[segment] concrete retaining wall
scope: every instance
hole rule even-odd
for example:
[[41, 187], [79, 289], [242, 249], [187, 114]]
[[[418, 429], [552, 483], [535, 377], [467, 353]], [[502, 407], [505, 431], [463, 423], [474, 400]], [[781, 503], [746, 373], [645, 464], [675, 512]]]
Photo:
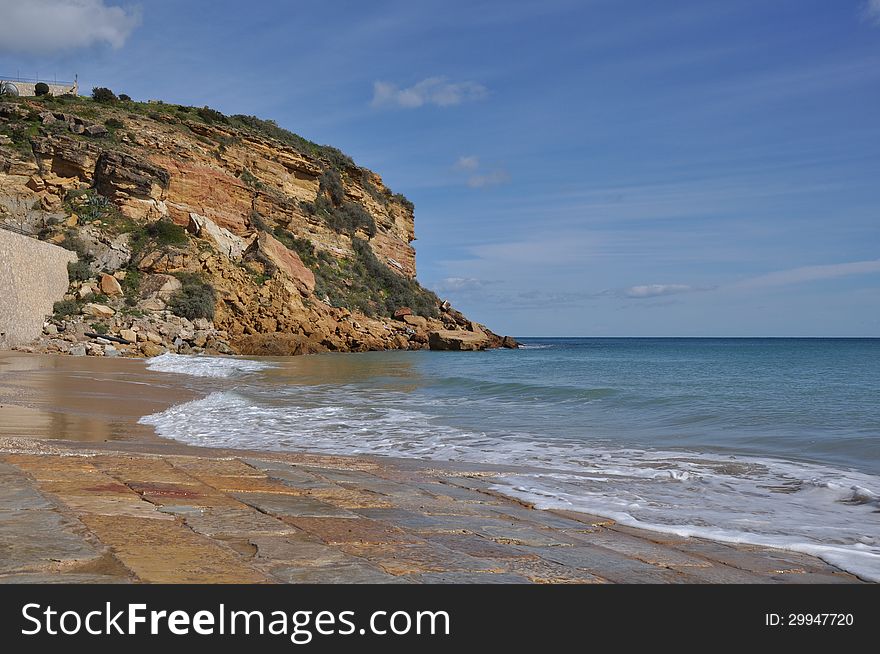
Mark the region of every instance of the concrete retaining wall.
[[74, 253], [54, 245], [26, 236], [0, 229], [0, 350], [32, 341], [42, 332], [43, 322], [53, 311], [53, 304], [62, 299], [69, 287], [67, 264], [78, 259]]

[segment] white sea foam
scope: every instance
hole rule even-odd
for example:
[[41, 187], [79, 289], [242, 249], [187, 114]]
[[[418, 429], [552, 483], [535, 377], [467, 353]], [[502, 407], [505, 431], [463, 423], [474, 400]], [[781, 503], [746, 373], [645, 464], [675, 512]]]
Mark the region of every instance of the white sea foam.
[[284, 450], [295, 449], [344, 454], [371, 454], [517, 466], [497, 478], [497, 490], [531, 502], [542, 508], [568, 508], [609, 517], [622, 523], [681, 535], [776, 547], [814, 555], [872, 581], [880, 581], [880, 497], [880, 477], [822, 465], [767, 458], [599, 446], [575, 440], [541, 439], [531, 434], [490, 434], [470, 431], [439, 423], [438, 419], [373, 394], [368, 397], [337, 388], [336, 397], [344, 397], [345, 404], [326, 405], [326, 398], [306, 388], [295, 388], [292, 400], [279, 401], [275, 395], [255, 400], [234, 392], [219, 392], [141, 419], [163, 436], [198, 445]]
[[160, 372], [185, 374], [193, 376], [222, 378], [257, 372], [274, 366], [268, 362], [251, 360], [235, 357], [229, 357], [198, 355], [180, 355], [172, 353], [166, 353], [148, 360], [147, 365], [148, 370]]

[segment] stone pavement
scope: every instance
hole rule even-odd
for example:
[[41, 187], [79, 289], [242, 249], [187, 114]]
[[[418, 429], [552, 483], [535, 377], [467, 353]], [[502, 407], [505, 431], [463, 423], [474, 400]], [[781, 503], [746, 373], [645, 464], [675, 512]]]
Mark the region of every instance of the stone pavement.
[[800, 554], [675, 537], [623, 527], [612, 521], [580, 513], [536, 510], [493, 492], [491, 469], [370, 458], [272, 454], [112, 443], [101, 446], [56, 442], [49, 446], [18, 446], [0, 443], [0, 582], [319, 583], [834, 583], [860, 580], [819, 560]]

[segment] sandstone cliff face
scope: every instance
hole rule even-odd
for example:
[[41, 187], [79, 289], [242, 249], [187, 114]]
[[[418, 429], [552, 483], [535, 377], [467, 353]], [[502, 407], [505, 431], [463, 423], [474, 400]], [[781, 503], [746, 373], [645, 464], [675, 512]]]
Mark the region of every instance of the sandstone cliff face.
[[[480, 342], [479, 347], [502, 345], [500, 338], [456, 313], [416, 283], [413, 204], [388, 189], [377, 174], [359, 167], [336, 149], [318, 146], [253, 117], [225, 117], [211, 110], [133, 103], [106, 104], [74, 98], [0, 102], [0, 213], [0, 221], [26, 223], [43, 238], [78, 250], [88, 267], [71, 286], [69, 300], [82, 303], [104, 274], [122, 281], [121, 294], [108, 300], [114, 317], [104, 316], [110, 333], [144, 327], [143, 320], [167, 321], [180, 311], [174, 275], [195, 275], [212, 289], [212, 326], [234, 350], [255, 353], [297, 353], [313, 351], [428, 347], [430, 331], [468, 331], [467, 343]], [[193, 342], [174, 343], [166, 340], [152, 345], [189, 352]], [[404, 307], [419, 315], [407, 322], [393, 312]], [[445, 349], [465, 349], [447, 345], [456, 335], [444, 335]]]

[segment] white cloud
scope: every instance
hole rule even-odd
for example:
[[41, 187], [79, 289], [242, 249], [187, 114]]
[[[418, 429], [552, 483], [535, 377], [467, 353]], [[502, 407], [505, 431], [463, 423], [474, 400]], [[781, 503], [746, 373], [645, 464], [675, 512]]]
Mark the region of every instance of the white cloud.
[[478, 156], [472, 155], [470, 156], [460, 156], [454, 165], [454, 169], [461, 171], [475, 171], [480, 165]]
[[127, 9], [117, 6], [107, 6], [103, 0], [0, 0], [0, 22], [2, 33], [0, 40], [0, 51], [11, 53], [31, 53], [42, 54], [98, 44], [107, 44], [114, 48], [122, 47], [132, 30], [140, 24], [140, 8]]
[[394, 83], [383, 81], [374, 81], [374, 92], [372, 106], [377, 107], [385, 107], [416, 108], [430, 104], [442, 107], [454, 106], [466, 102], [484, 99], [488, 94], [488, 90], [481, 84], [469, 81], [461, 82], [450, 82], [444, 77], [429, 77], [407, 88], [400, 88]]
[[637, 299], [650, 298], [675, 294], [692, 292], [705, 289], [699, 289], [689, 285], [679, 284], [650, 284], [646, 285], [639, 285], [630, 287], [624, 290], [623, 294], [627, 297]]
[[880, 259], [873, 260], [835, 264], [808, 266], [775, 272], [760, 276], [747, 279], [732, 285], [737, 288], [758, 288], [762, 287], [786, 285], [834, 278], [860, 274], [867, 274], [880, 272]]
[[633, 286], [623, 290], [620, 294], [628, 298], [641, 299], [683, 293], [721, 289], [750, 289], [781, 286], [862, 274], [880, 273], [880, 259], [874, 260], [824, 265], [807, 266], [765, 274], [722, 286], [694, 286], [682, 284], [652, 284]]
[[452, 292], [457, 292], [474, 290], [482, 287], [487, 283], [478, 279], [466, 277], [448, 277], [441, 280], [431, 287], [436, 291], [445, 293]]
[[504, 170], [497, 170], [484, 174], [473, 175], [468, 178], [467, 184], [472, 188], [480, 188], [508, 183], [510, 180], [510, 176], [508, 172]]
[[863, 10], [863, 14], [866, 19], [880, 26], [880, 0], [867, 0], [864, 5]]

